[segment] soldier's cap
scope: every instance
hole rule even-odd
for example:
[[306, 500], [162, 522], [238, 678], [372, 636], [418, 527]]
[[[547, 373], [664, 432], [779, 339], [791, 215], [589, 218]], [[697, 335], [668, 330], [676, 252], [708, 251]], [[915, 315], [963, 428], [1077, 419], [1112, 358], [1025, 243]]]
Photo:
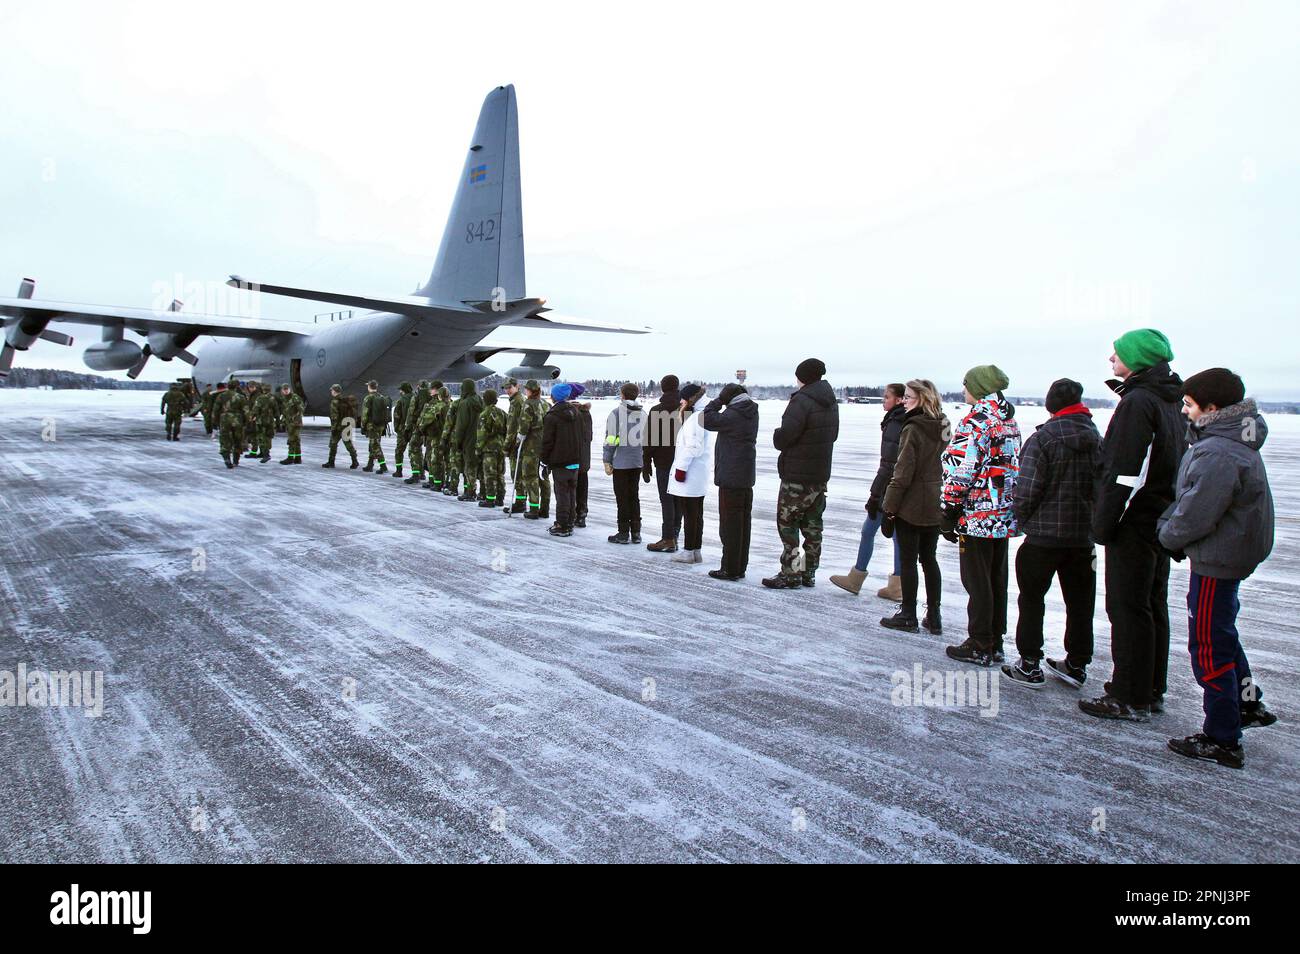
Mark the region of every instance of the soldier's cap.
[[286, 382], [281, 384], [280, 387], [281, 390], [288, 389], [292, 388], [290, 384]]
[[443, 388], [444, 384], [441, 380], [434, 380], [429, 384], [429, 388], [433, 390], [439, 390]]
[[341, 392], [342, 390], [341, 384], [335, 383], [330, 386], [330, 390], [333, 392]]
[[528, 379], [525, 383], [525, 389], [531, 391], [540, 391], [540, 385], [536, 379]]
[[506, 379], [504, 386], [508, 388], [509, 387], [518, 387], [518, 383], [516, 379], [512, 377]]
[[497, 404], [498, 396], [496, 390], [492, 389], [487, 389], [481, 394], [485, 405], [491, 406]]
[[441, 399], [446, 400], [450, 398], [450, 392], [444, 385], [438, 389], [438, 395]]
[[405, 393], [412, 393], [413, 388], [410, 382], [402, 382], [399, 386], [399, 390]]
[[373, 379], [366, 382], [367, 388], [372, 388], [376, 389], [380, 386], [377, 381]]

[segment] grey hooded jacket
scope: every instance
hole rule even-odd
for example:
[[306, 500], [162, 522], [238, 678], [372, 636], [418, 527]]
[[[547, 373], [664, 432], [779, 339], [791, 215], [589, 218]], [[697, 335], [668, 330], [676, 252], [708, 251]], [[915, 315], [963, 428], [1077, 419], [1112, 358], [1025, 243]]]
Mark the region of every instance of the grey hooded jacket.
[[607, 416], [606, 436], [602, 454], [604, 463], [612, 465], [614, 469], [642, 469], [645, 419], [643, 409], [636, 401], [623, 399]]
[[1249, 577], [1271, 552], [1274, 538], [1274, 508], [1266, 471], [1260, 452], [1269, 431], [1253, 400], [1247, 400], [1207, 414], [1187, 428], [1191, 447], [1181, 460], [1174, 501], [1159, 519], [1160, 544], [1171, 552], [1186, 552], [1197, 575], [1237, 581]]

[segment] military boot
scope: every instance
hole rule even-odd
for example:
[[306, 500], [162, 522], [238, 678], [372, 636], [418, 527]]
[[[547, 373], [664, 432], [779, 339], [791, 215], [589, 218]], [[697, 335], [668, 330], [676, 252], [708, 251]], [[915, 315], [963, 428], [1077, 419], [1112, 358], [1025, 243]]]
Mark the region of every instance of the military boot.
[[527, 502], [526, 498], [516, 497], [513, 504], [510, 509], [512, 513], [522, 513], [526, 512], [527, 506]]
[[222, 458], [226, 467], [229, 469], [233, 468], [234, 465], [231, 463], [231, 459], [229, 454], [222, 454]]
[[393, 476], [396, 478], [403, 478], [403, 465], [398, 464], [393, 472]]
[[351, 462], [350, 469], [356, 469], [360, 466], [358, 457], [352, 456]]
[[290, 455], [278, 462], [282, 465], [288, 465], [293, 464], [296, 462], [293, 456]]
[[373, 472], [374, 468], [374, 458], [369, 458], [366, 466], [362, 469], [366, 472]]
[[[422, 476], [417, 472], [413, 472], [409, 477], [405, 478], [404, 483], [409, 484], [416, 484], [420, 482]], [[401, 468], [399, 467], [393, 476], [401, 477]]]
[[321, 468], [335, 468], [336, 464], [334, 459], [332, 457], [325, 462], [321, 464]]
[[379, 463], [379, 468], [377, 472], [379, 474], [383, 474], [388, 473], [387, 465], [385, 460], [381, 459]]

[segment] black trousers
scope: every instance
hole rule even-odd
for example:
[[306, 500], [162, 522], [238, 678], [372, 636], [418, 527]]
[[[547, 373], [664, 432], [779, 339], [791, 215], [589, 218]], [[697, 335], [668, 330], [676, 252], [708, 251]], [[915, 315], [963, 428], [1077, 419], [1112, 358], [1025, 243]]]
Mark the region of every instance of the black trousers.
[[681, 513], [684, 525], [684, 539], [683, 548], [687, 550], [699, 550], [702, 546], [704, 497], [674, 497]]
[[1163, 695], [1166, 690], [1170, 636], [1168, 605], [1169, 558], [1154, 542], [1121, 523], [1114, 541], [1105, 548], [1105, 604], [1111, 627], [1111, 643], [1114, 671], [1104, 691], [1130, 705], [1149, 705], [1152, 695]]
[[680, 534], [683, 522], [683, 515], [678, 503], [681, 499], [668, 492], [669, 482], [671, 478], [672, 470], [671, 463], [662, 467], [656, 465], [655, 473], [662, 514], [662, 538], [676, 540]]
[[718, 492], [719, 529], [723, 552], [720, 569], [727, 574], [742, 575], [746, 572], [749, 557], [753, 488], [731, 488], [719, 487]]
[[613, 485], [617, 508], [617, 526], [620, 533], [631, 530], [640, 531], [641, 517], [639, 499], [639, 485], [642, 472], [640, 468], [616, 468], [613, 474]]
[[572, 528], [575, 517], [576, 494], [577, 482], [579, 471], [562, 468], [558, 468], [551, 471], [551, 477], [553, 484], [556, 510], [555, 521], [558, 526], [565, 528]]
[[588, 512], [589, 471], [585, 466], [579, 470], [576, 484], [575, 517], [579, 519], [584, 518]]
[[1007, 628], [1008, 566], [1009, 542], [1007, 538], [983, 538], [964, 536], [960, 548], [960, 570], [961, 580], [968, 595], [968, 636], [986, 651], [1001, 647]]
[[918, 527], [896, 517], [894, 536], [900, 559], [900, 577], [903, 597], [901, 609], [915, 617], [919, 584], [918, 561], [924, 572], [928, 608], [940, 609], [942, 594], [942, 578], [936, 555], [940, 532], [938, 527]]
[[1025, 659], [1042, 659], [1044, 638], [1045, 597], [1055, 577], [1059, 579], [1066, 610], [1064, 645], [1068, 662], [1073, 666], [1084, 667], [1091, 661], [1094, 647], [1093, 630], [1096, 585], [1095, 554], [1092, 545], [1080, 547], [1046, 547], [1024, 542], [1018, 552], [1016, 562], [1019, 614], [1016, 635], [1017, 652]]

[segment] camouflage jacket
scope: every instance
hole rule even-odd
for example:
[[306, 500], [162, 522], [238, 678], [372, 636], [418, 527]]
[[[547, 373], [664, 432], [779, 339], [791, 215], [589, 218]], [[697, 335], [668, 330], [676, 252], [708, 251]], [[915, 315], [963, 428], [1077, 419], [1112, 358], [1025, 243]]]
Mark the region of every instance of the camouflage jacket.
[[408, 415], [413, 402], [413, 394], [406, 392], [400, 392], [400, 396], [394, 404], [392, 418], [394, 429], [397, 434], [402, 434], [408, 431]]
[[362, 428], [368, 432], [372, 429], [384, 429], [388, 423], [385, 412], [385, 398], [377, 391], [367, 394], [363, 401], [362, 410]]
[[[342, 407], [342, 395], [331, 397], [329, 408], [329, 418], [332, 429], [341, 429], [344, 425], [345, 416]], [[357, 424], [354, 420], [353, 425]]]
[[545, 406], [540, 398], [529, 398], [524, 403], [519, 426], [519, 433], [523, 443], [532, 451], [540, 451], [543, 424], [547, 411]]
[[443, 423], [442, 431], [438, 438], [439, 443], [445, 448], [451, 447], [455, 428], [455, 422], [458, 410], [460, 399], [458, 398], [452, 400], [448, 403], [446, 417]]
[[264, 427], [273, 426], [276, 417], [274, 399], [268, 394], [260, 391], [252, 406], [252, 416]]
[[304, 408], [304, 403], [299, 395], [292, 393], [286, 398], [282, 397], [282, 416], [286, 426], [301, 427]]
[[429, 444], [439, 442], [445, 425], [449, 403], [438, 399], [433, 399], [426, 403], [416, 424], [416, 429]]
[[432, 404], [427, 390], [422, 390], [414, 394], [408, 405], [404, 410], [404, 416], [400, 418], [400, 425], [398, 424], [399, 418], [395, 416], [395, 426], [400, 426], [401, 430], [407, 433], [408, 437], [418, 431], [422, 433], [425, 429], [424, 418], [428, 407]]
[[238, 391], [226, 391], [227, 400], [224, 407], [221, 418], [224, 423], [228, 417], [232, 425], [236, 423], [242, 425], [248, 410], [248, 401], [244, 394]]
[[165, 392], [162, 398], [160, 406], [160, 413], [166, 412], [170, 414], [182, 414], [187, 408], [187, 402], [184, 393], [174, 387]]
[[506, 441], [506, 447], [509, 451], [514, 448], [519, 437], [520, 429], [520, 424], [525, 402], [521, 391], [517, 390], [515, 394], [509, 400], [509, 408], [507, 418]]
[[476, 442], [477, 450], [482, 454], [492, 454], [499, 455], [504, 452], [506, 431], [508, 425], [506, 412], [494, 405], [485, 407], [479, 418], [477, 429]]

